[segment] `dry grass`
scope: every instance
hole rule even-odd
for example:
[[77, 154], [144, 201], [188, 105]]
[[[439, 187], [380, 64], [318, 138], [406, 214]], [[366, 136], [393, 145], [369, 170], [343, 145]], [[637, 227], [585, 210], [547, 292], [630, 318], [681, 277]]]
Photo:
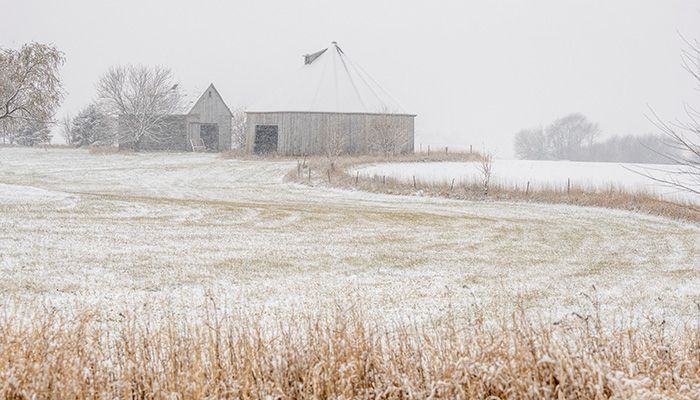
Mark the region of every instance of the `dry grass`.
[[334, 316], [284, 319], [273, 329], [263, 327], [249, 314], [227, 316], [211, 312], [205, 321], [152, 323], [129, 315], [118, 322], [103, 322], [94, 314], [86, 313], [70, 319], [53, 316], [47, 312], [22, 319], [7, 314], [0, 322], [0, 399], [60, 398], [183, 399], [218, 398], [262, 399], [333, 398], [417, 399], [430, 398], [594, 399], [611, 398], [698, 398], [700, 394], [700, 327], [686, 326], [670, 332], [661, 321], [646, 321], [637, 325], [603, 326], [595, 314], [552, 323], [527, 319], [521, 310], [492, 325], [477, 317], [460, 325], [453, 317], [430, 326], [400, 324], [389, 327], [368, 322], [356, 309], [338, 310]]
[[263, 155], [256, 154], [252, 154], [248, 152], [244, 149], [232, 149], [220, 153], [220, 156], [225, 159], [252, 160], [289, 160], [297, 158], [292, 156], [287, 156], [276, 153], [263, 154]]
[[[589, 188], [581, 186], [536, 188], [490, 184], [487, 191], [480, 183], [438, 183], [417, 181], [408, 183], [389, 177], [376, 176], [371, 178], [350, 175], [347, 171], [357, 165], [381, 162], [442, 161], [477, 161], [481, 159], [481, 155], [477, 153], [456, 155], [452, 153], [443, 159], [444, 153], [431, 153], [430, 157], [423, 158], [421, 154], [409, 155], [393, 158], [365, 157], [351, 157], [341, 158], [336, 164], [336, 169], [331, 169], [327, 160], [318, 157], [299, 162], [297, 168], [289, 172], [287, 179], [300, 182], [317, 182], [345, 188], [349, 188], [372, 192], [405, 195], [420, 195], [479, 201], [518, 201], [565, 204], [626, 210], [683, 220], [696, 223], [700, 222], [700, 209], [689, 203], [682, 203], [665, 200], [655, 193], [641, 191], [633, 192], [612, 185], [602, 190], [598, 188]], [[309, 180], [309, 167], [311, 171], [311, 179]]]
[[88, 146], [89, 153], [93, 155], [99, 155], [122, 154], [132, 154], [135, 152], [130, 149], [121, 148], [118, 146]]

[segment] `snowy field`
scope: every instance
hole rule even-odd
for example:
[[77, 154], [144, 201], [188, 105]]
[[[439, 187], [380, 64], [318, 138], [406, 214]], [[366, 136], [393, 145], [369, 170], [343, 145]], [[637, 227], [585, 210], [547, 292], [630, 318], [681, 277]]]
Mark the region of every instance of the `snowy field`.
[[[492, 163], [493, 174], [492, 179], [494, 183], [524, 188], [530, 182], [530, 188], [566, 188], [568, 179], [575, 186], [599, 190], [614, 187], [632, 191], [654, 192], [669, 200], [698, 201], [698, 196], [689, 194], [647, 178], [642, 174], [648, 174], [661, 179], [680, 179], [677, 175], [670, 173], [675, 168], [667, 165], [608, 163], [586, 162], [523, 160], [497, 160]], [[477, 163], [465, 162], [427, 162], [425, 163], [391, 163], [363, 166], [356, 169], [362, 177], [384, 176], [397, 178], [405, 182], [412, 182], [413, 177], [422, 182], [450, 184], [453, 178], [456, 184], [460, 183], [477, 182], [482, 178]]]
[[697, 319], [696, 302], [700, 301], [700, 226], [628, 212], [568, 206], [459, 201], [433, 198], [391, 196], [284, 183], [283, 175], [296, 166], [295, 162], [226, 160], [210, 154], [91, 155], [82, 150], [0, 148], [0, 288], [0, 307], [43, 306], [58, 309], [96, 307], [115, 317], [125, 309], [196, 316], [207, 298], [213, 298], [219, 306], [253, 310], [267, 316], [316, 312], [339, 305], [357, 304], [378, 318], [419, 320], [480, 310], [495, 317], [518, 302], [531, 312], [558, 318], [572, 312], [590, 312], [590, 303], [583, 294], [599, 297], [605, 309], [641, 316], [651, 314], [679, 321]]

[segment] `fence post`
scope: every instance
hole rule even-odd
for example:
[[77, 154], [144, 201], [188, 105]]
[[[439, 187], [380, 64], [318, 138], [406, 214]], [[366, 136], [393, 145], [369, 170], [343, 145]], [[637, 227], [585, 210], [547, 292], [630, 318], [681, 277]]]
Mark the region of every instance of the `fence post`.
[[450, 188], [450, 192], [452, 191], [454, 186], [455, 178], [453, 178], [451, 184]]
[[385, 184], [386, 186], [386, 175], [383, 175], [382, 181], [384, 186]]
[[447, 155], [448, 151], [448, 146], [446, 146], [445, 148], [445, 152]]
[[329, 168], [327, 171], [328, 181], [330, 185], [331, 182], [331, 172]]
[[413, 183], [414, 189], [417, 189], [416, 181], [415, 174], [413, 177]]
[[525, 195], [526, 193], [526, 197], [527, 196], [529, 192], [530, 182], [531, 181], [527, 181], [526, 191]]
[[430, 152], [430, 145], [428, 145], [427, 149], [427, 153], [429, 156]]
[[356, 171], [355, 184], [356, 187], [358, 184], [359, 175], [359, 171]]
[[571, 194], [570, 193], [570, 178], [567, 178], [567, 195]]
[[470, 143], [470, 151], [469, 149], [470, 155], [473, 151], [472, 150], [472, 146]]
[[311, 182], [311, 168], [309, 165], [308, 170], [308, 181]]

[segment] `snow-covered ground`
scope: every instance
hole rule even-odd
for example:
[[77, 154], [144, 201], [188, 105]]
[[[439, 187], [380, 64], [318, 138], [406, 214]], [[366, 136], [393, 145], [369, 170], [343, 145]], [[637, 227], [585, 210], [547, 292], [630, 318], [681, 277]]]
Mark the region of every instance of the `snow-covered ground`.
[[598, 296], [606, 309], [639, 315], [652, 314], [680, 321], [697, 318], [695, 302], [700, 301], [700, 226], [628, 212], [570, 206], [462, 201], [432, 198], [382, 195], [286, 183], [282, 178], [296, 163], [226, 160], [210, 154], [91, 155], [84, 151], [0, 148], [0, 290], [0, 306], [98, 307], [110, 316], [133, 309], [189, 315], [201, 313], [206, 298], [214, 298], [219, 306], [243, 308], [267, 315], [313, 313], [343, 304], [356, 303], [378, 319], [437, 318], [449, 312], [466, 315], [475, 309], [496, 316], [518, 303], [539, 315], [559, 317], [571, 312], [590, 312], [590, 303], [583, 294]]
[[[648, 178], [645, 174], [667, 180], [688, 179], [672, 173], [677, 167], [665, 165], [554, 161], [512, 160], [493, 160], [492, 168], [493, 183], [523, 187], [529, 182], [532, 188], [554, 187], [565, 188], [568, 180], [573, 185], [599, 190], [614, 187], [632, 191], [645, 191], [657, 193], [670, 200], [690, 201], [699, 202], [698, 196], [663, 184]], [[481, 176], [478, 163], [464, 162], [428, 162], [424, 163], [387, 163], [357, 167], [361, 176], [382, 176], [393, 177], [410, 183], [414, 176], [419, 181], [429, 183], [450, 183], [454, 178], [455, 184], [479, 181]]]

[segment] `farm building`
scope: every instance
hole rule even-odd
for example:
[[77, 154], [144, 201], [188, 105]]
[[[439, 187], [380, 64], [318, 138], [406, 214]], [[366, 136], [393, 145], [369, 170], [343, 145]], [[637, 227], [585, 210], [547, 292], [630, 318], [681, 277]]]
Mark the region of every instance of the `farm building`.
[[[163, 139], [155, 140], [144, 137], [138, 145], [127, 141], [120, 141], [119, 146], [123, 148], [131, 148], [138, 146], [138, 150], [155, 151], [223, 151], [231, 148], [231, 135], [232, 113], [212, 83], [204, 92], [195, 103], [188, 113], [171, 115], [167, 116], [160, 135], [152, 135]], [[119, 116], [119, 138], [130, 137], [122, 134], [128, 124], [124, 120], [130, 116]]]
[[366, 153], [374, 151], [407, 152], [413, 151], [414, 141], [414, 114], [406, 113], [395, 99], [385, 90], [360, 66], [352, 62], [335, 41], [330, 47], [304, 56], [304, 64], [286, 86], [267, 103], [251, 107], [246, 113], [246, 148], [249, 153], [277, 153], [287, 155], [301, 155], [322, 154], [327, 152], [344, 153]]

